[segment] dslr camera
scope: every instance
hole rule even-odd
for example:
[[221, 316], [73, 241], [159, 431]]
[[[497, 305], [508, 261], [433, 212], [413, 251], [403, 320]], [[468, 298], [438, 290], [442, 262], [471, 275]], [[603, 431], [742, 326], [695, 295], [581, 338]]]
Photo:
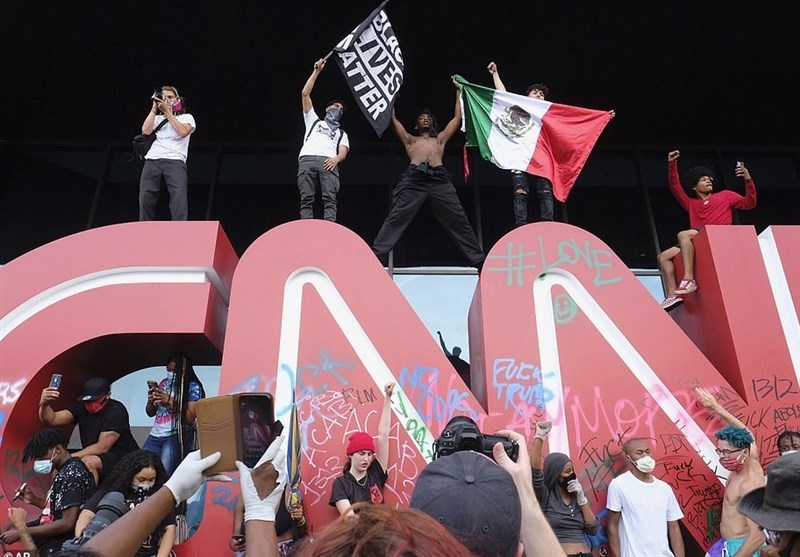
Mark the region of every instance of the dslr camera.
[[507, 437], [498, 435], [485, 435], [479, 429], [475, 421], [465, 416], [455, 416], [447, 424], [440, 437], [433, 442], [434, 459], [449, 455], [455, 452], [469, 450], [482, 453], [493, 459], [493, 448], [496, 443], [502, 443], [504, 449], [509, 458], [516, 462], [519, 452], [519, 446], [516, 441], [511, 440]]
[[95, 516], [88, 524], [80, 537], [73, 538], [64, 542], [60, 550], [56, 553], [56, 557], [76, 557], [84, 544], [94, 536], [127, 512], [129, 508], [122, 493], [114, 491], [106, 494], [100, 501]]

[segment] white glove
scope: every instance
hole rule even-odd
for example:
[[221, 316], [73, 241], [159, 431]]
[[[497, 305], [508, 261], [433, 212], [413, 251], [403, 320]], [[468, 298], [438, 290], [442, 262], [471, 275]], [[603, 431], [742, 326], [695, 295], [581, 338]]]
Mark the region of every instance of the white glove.
[[578, 481], [579, 480], [575, 479], [568, 482], [566, 487], [567, 491], [572, 493], [576, 493], [578, 505], [582, 506], [588, 503], [588, 500], [585, 495], [582, 486]]
[[203, 471], [217, 463], [222, 456], [220, 452], [216, 452], [204, 458], [200, 458], [200, 450], [188, 454], [164, 485], [171, 491], [175, 500], [177, 505], [191, 497], [200, 487], [204, 483], [208, 480], [213, 480], [230, 482], [232, 479], [224, 475], [203, 476]]
[[241, 492], [245, 509], [244, 521], [257, 520], [274, 522], [278, 506], [282, 499], [287, 477], [285, 471], [287, 462], [283, 445], [287, 434], [285, 429], [283, 433], [273, 441], [259, 460], [253, 470], [270, 462], [277, 473], [277, 484], [273, 490], [262, 499], [259, 494], [252, 477], [252, 470], [240, 461], [236, 461], [236, 465], [240, 473]]
[[544, 440], [552, 429], [552, 423], [548, 421], [543, 422], [536, 422], [536, 431], [534, 437]]

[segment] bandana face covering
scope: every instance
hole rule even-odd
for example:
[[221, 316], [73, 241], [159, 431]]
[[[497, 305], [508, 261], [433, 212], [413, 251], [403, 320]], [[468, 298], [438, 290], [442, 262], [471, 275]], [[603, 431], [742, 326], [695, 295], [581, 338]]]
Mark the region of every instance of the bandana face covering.
[[341, 109], [333, 107], [326, 111], [325, 121], [329, 128], [334, 132], [338, 130], [339, 126], [339, 122], [343, 113]]
[[86, 402], [85, 407], [88, 412], [92, 414], [96, 414], [103, 409], [107, 402], [107, 399], [103, 398], [98, 400]]

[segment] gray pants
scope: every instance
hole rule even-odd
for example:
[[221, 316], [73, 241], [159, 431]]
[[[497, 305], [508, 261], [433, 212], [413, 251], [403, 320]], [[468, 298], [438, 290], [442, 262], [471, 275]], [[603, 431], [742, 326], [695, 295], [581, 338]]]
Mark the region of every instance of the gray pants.
[[169, 204], [172, 221], [183, 221], [188, 220], [188, 174], [185, 162], [179, 160], [165, 159], [158, 159], [154, 160], [146, 160], [141, 173], [139, 188], [139, 221], [154, 221], [161, 188], [162, 177], [167, 186], [170, 199]]
[[335, 222], [337, 213], [337, 197], [340, 187], [340, 179], [338, 173], [338, 167], [332, 171], [324, 170], [323, 165], [328, 157], [320, 156], [304, 156], [299, 158], [297, 178], [297, 184], [300, 196], [300, 219], [310, 219], [314, 217], [313, 210], [317, 186], [319, 183], [324, 211], [323, 220]]

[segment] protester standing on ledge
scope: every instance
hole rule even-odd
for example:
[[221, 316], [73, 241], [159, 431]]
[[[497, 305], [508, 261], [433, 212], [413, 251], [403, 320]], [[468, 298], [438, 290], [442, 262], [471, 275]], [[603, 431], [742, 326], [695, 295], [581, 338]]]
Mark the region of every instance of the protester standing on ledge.
[[379, 260], [386, 266], [388, 255], [426, 200], [430, 201], [432, 212], [467, 258], [471, 265], [481, 268], [485, 257], [458, 197], [449, 172], [443, 165], [444, 146], [458, 130], [461, 122], [460, 87], [453, 81], [457, 88], [454, 117], [450, 120], [443, 131], [439, 132], [436, 120], [429, 110], [423, 110], [415, 120], [416, 136], [409, 134], [396, 117], [393, 110], [391, 121], [393, 130], [404, 146], [410, 162], [394, 189], [391, 208], [371, 247]]
[[169, 204], [172, 221], [188, 221], [188, 176], [186, 164], [190, 136], [196, 129], [194, 117], [185, 112], [184, 99], [180, 97], [176, 88], [171, 86], [162, 86], [160, 97], [153, 95], [151, 109], [142, 125], [142, 134], [152, 134], [157, 127], [156, 138], [146, 156], [140, 179], [139, 190], [139, 221], [154, 221], [160, 193], [162, 177], [167, 186], [170, 198]]
[[323, 203], [324, 220], [335, 222], [337, 214], [337, 197], [340, 187], [339, 164], [345, 160], [349, 151], [349, 137], [340, 126], [340, 121], [345, 109], [344, 102], [337, 100], [330, 100], [325, 107], [325, 115], [323, 119], [319, 118], [313, 107], [311, 95], [317, 78], [325, 66], [327, 60], [321, 59], [314, 63], [314, 68], [301, 92], [301, 96], [305, 128], [304, 142], [299, 154], [297, 181], [300, 198], [300, 219], [313, 219], [313, 209], [317, 188], [319, 186]]

